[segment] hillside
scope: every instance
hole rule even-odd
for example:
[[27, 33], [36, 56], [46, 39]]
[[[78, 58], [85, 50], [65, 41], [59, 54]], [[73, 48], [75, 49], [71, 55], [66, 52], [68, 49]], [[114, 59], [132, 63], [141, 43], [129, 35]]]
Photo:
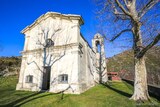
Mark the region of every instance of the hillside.
[[7, 77], [0, 77], [0, 103], [0, 107], [20, 107], [18, 106], [25, 107], [128, 107], [145, 106], [149, 107], [149, 105], [151, 105], [155, 107], [158, 107], [160, 104], [156, 99], [152, 98], [152, 102], [144, 103], [140, 103], [129, 100], [129, 99], [133, 93], [133, 87], [130, 85], [124, 82], [113, 82], [109, 85], [103, 86], [105, 85], [98, 85], [79, 95], [67, 94], [65, 94], [63, 99], [62, 101], [61, 96], [63, 94], [57, 94], [45, 92], [39, 92], [19, 91], [15, 91], [15, 89], [17, 81], [17, 76], [11, 76]]
[[20, 70], [21, 58], [22, 57], [0, 57], [0, 76], [5, 76], [14, 75], [18, 74], [19, 70]]
[[[113, 56], [112, 58], [108, 58], [107, 64], [108, 70], [109, 71], [119, 72], [121, 71], [120, 75], [123, 79], [124, 78], [132, 80], [134, 79], [134, 68], [133, 51], [131, 50], [127, 50], [129, 51], [126, 51], [117, 55]], [[146, 64], [148, 75], [148, 83], [154, 85], [159, 85], [160, 87], [160, 47], [155, 47], [153, 48], [147, 52], [146, 57]], [[123, 74], [122, 72], [123, 70]]]

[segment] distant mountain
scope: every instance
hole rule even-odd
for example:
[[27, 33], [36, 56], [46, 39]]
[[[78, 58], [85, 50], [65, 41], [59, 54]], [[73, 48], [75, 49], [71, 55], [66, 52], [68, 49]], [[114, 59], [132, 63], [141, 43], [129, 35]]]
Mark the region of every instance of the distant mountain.
[[[112, 57], [107, 59], [107, 66], [108, 71], [119, 72], [120, 72], [122, 78], [124, 78], [132, 80], [134, 79], [134, 62], [133, 51], [131, 50], [127, 50], [129, 51], [125, 51]], [[146, 55], [146, 64], [148, 75], [148, 83], [154, 85], [160, 85], [160, 47], [154, 47], [148, 51]]]
[[0, 57], [0, 76], [3, 76], [16, 75], [19, 73], [21, 62], [21, 57]]

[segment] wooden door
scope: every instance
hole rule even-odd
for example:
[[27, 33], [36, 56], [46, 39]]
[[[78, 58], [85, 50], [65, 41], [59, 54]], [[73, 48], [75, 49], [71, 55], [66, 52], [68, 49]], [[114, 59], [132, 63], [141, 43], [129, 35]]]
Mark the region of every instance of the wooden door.
[[48, 90], [50, 87], [50, 77], [51, 67], [49, 66], [45, 67], [44, 66], [43, 76], [42, 89], [43, 90]]

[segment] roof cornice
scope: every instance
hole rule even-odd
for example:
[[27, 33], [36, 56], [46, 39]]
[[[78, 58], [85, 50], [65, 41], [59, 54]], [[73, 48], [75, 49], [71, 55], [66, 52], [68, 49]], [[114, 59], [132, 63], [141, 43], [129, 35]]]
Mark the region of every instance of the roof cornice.
[[29, 25], [22, 30], [21, 33], [23, 33], [23, 34], [27, 31], [31, 29], [33, 27], [38, 24], [43, 20], [48, 18], [49, 17], [56, 17], [67, 18], [71, 20], [79, 20], [80, 21], [80, 25], [83, 25], [84, 23], [82, 16], [73, 14], [63, 14], [56, 12], [48, 12], [44, 14], [43, 14], [38, 18], [30, 25]]

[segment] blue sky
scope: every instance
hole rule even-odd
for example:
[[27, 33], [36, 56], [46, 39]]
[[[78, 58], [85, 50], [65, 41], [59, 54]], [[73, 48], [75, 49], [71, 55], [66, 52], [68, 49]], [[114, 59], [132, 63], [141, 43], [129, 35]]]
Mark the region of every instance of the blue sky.
[[[77, 14], [82, 15], [83, 18], [85, 23], [81, 28], [82, 33], [89, 43], [91, 46], [91, 40], [96, 32], [98, 31], [96, 26], [98, 24], [95, 17], [95, 11], [96, 7], [92, 0], [0, 0], [0, 56], [20, 56], [19, 52], [23, 50], [24, 40], [24, 35], [19, 32], [28, 25], [29, 25], [36, 19], [41, 15], [49, 11], [53, 11], [62, 13], [67, 14]], [[109, 57], [122, 51], [122, 50], [118, 48], [116, 50], [116, 46], [112, 43], [108, 43], [106, 46], [106, 56]]]

